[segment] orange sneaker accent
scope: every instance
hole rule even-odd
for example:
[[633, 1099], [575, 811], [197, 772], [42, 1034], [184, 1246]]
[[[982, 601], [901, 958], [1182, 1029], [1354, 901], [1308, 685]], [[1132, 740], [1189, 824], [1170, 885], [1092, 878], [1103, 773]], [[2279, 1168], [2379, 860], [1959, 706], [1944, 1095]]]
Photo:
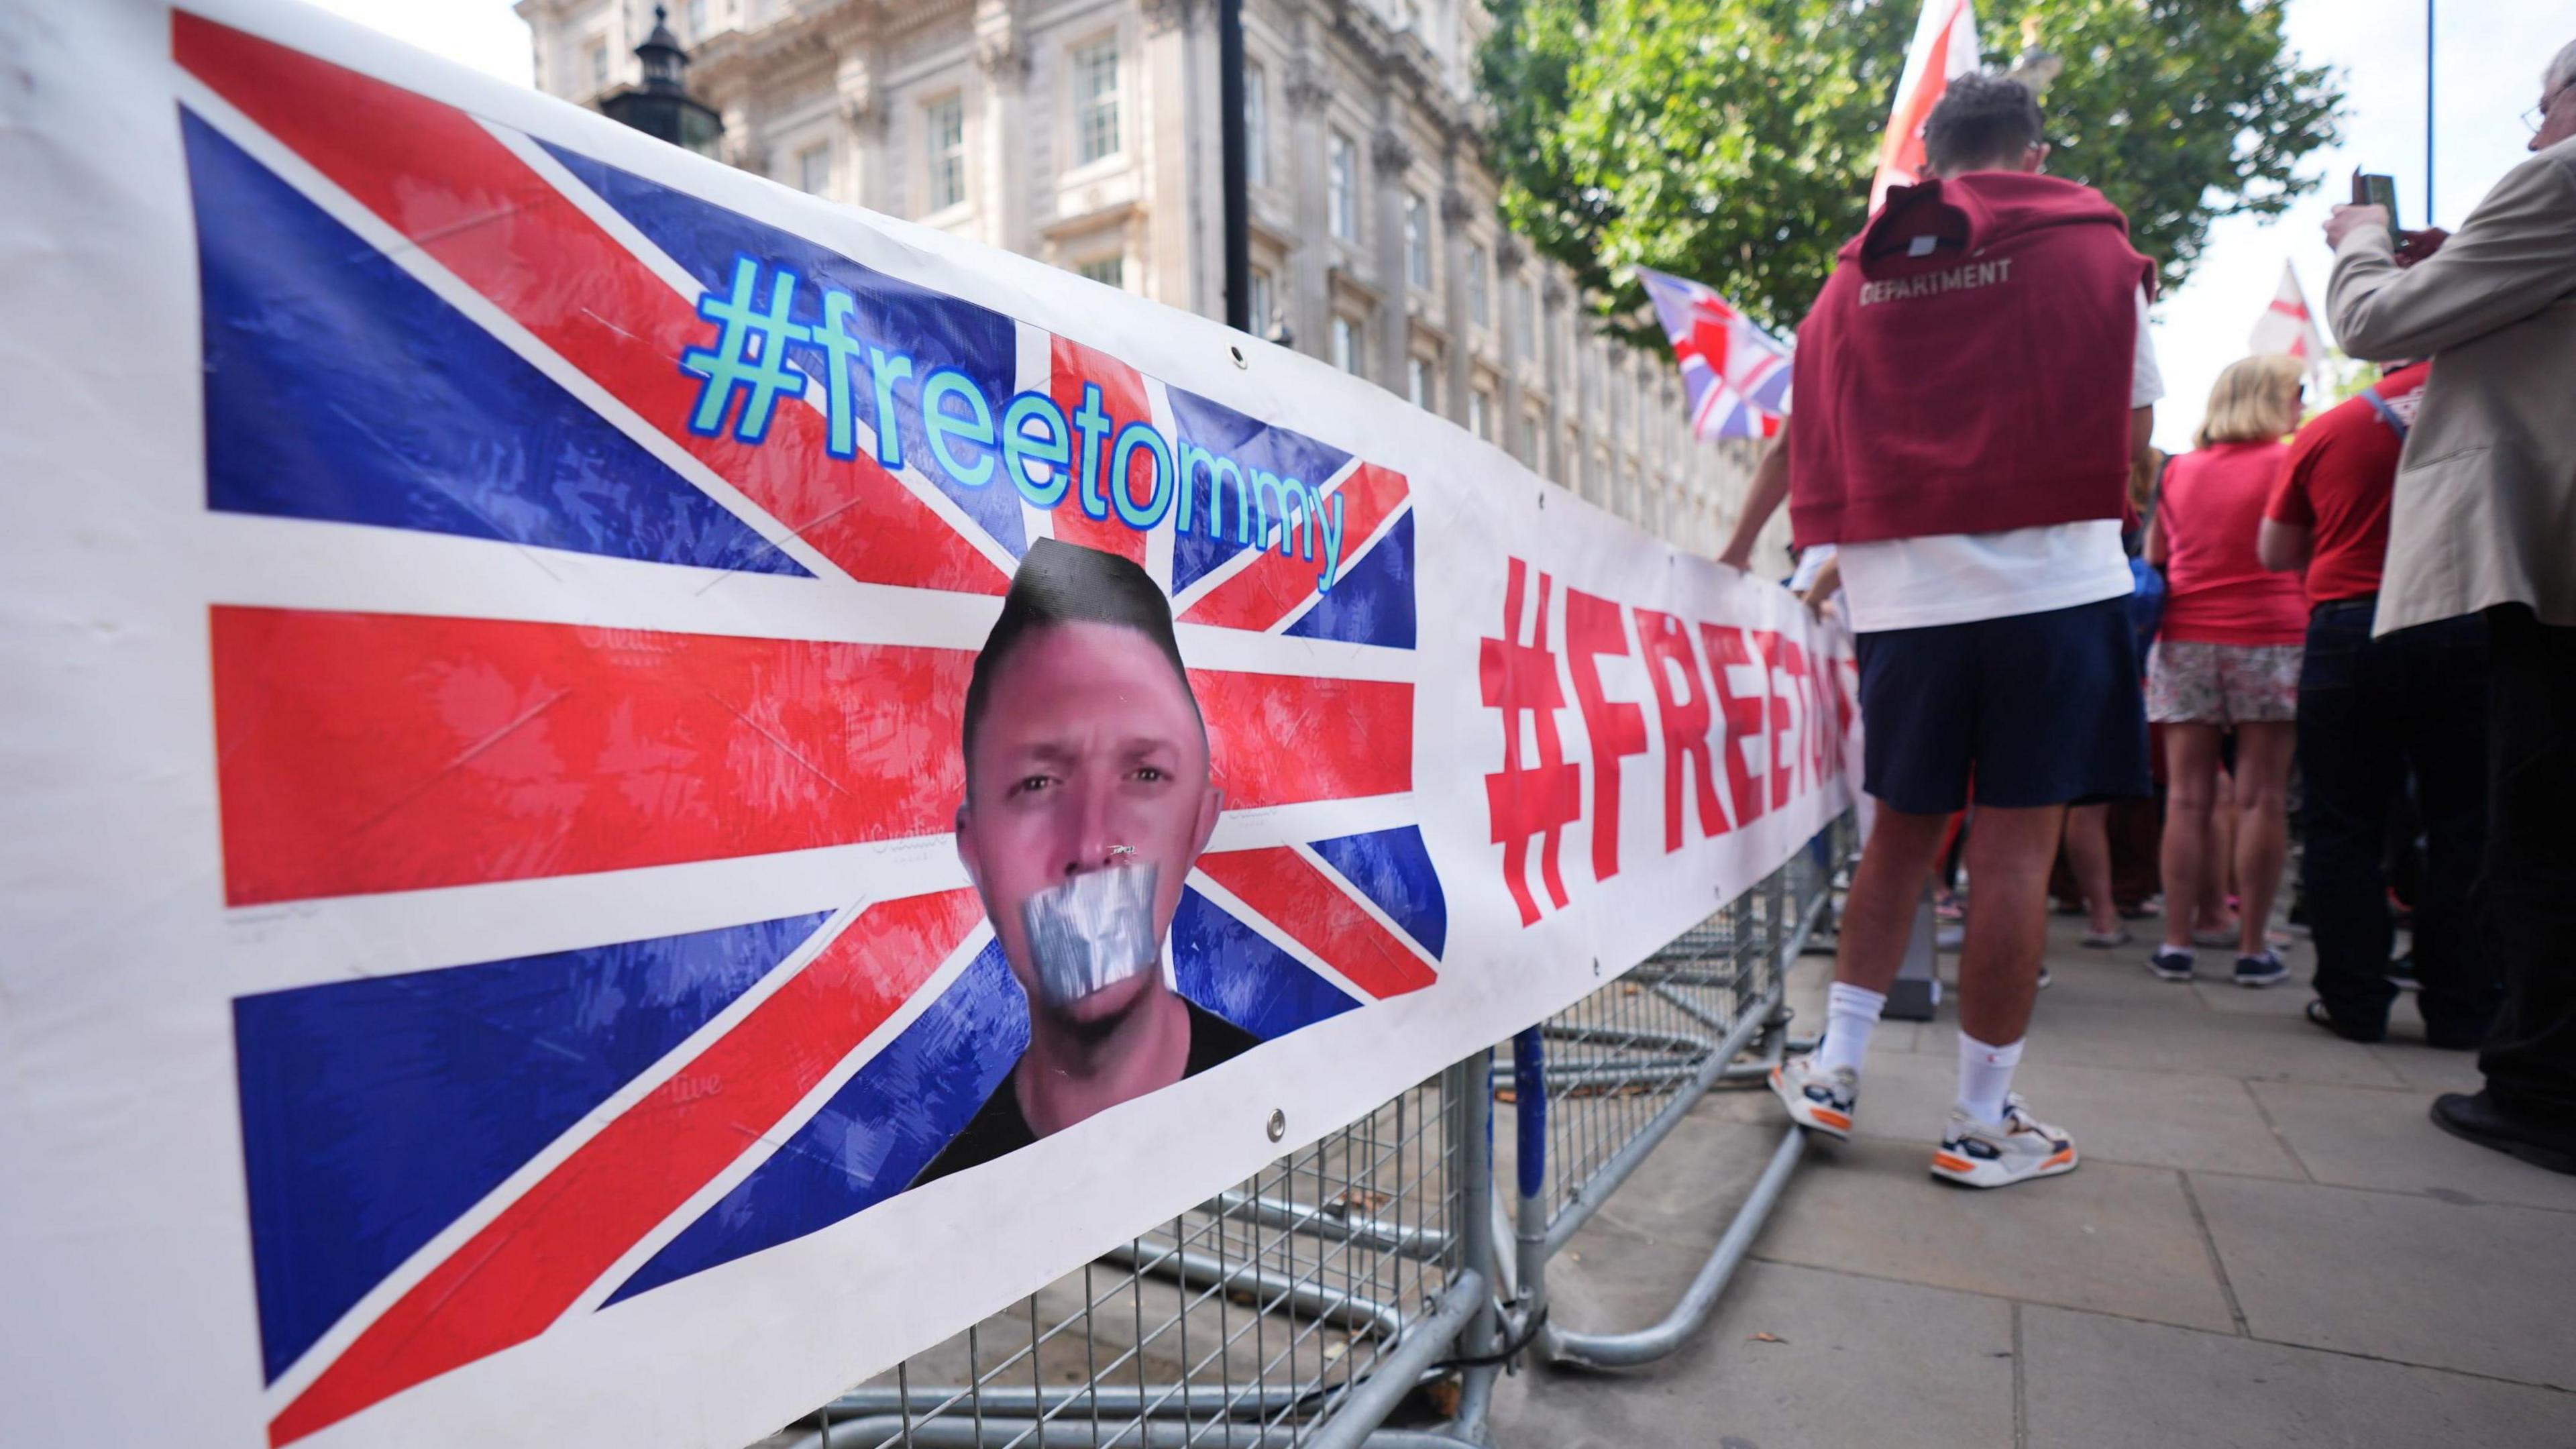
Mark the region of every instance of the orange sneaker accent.
[[1850, 1117], [1836, 1110], [1810, 1104], [1808, 1111], [1818, 1122], [1847, 1132], [1852, 1125]]
[[1936, 1151], [1933, 1160], [1934, 1166], [1943, 1170], [1960, 1173], [1968, 1173], [1974, 1171], [1974, 1164], [1965, 1159], [1949, 1153]]
[[2071, 1163], [2074, 1159], [2074, 1151], [2071, 1146], [2059, 1150], [2042, 1164], [2043, 1168], [2056, 1166], [2067, 1163]]

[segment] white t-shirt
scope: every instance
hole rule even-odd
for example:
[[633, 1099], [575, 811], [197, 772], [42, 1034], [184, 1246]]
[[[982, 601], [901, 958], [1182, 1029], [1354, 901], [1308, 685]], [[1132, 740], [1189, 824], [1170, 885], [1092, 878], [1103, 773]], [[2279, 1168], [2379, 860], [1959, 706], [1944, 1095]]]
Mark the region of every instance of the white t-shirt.
[[[2129, 594], [2135, 586], [2120, 539], [2121, 519], [2097, 519], [1985, 533], [1938, 535], [1844, 544], [1839, 548], [1845, 602], [1855, 633], [1953, 624], [2067, 608]], [[2138, 323], [2130, 407], [2151, 406], [2165, 394], [2149, 331], [2147, 298], [2142, 287], [2136, 297]]]

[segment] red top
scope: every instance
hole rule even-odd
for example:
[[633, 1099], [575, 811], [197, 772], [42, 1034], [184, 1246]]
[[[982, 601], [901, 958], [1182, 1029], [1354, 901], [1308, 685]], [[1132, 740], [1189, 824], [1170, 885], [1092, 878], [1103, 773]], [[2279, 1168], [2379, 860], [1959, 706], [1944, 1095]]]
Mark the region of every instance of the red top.
[[2153, 285], [2155, 266], [2129, 247], [2125, 217], [2099, 193], [2072, 181], [2021, 173], [1981, 172], [1891, 190], [1885, 209], [1849, 244], [1796, 336], [1790, 510], [1800, 546], [2014, 529], [2122, 516], [2127, 475], [2138, 290]]
[[2166, 574], [2169, 590], [2159, 636], [2172, 641], [2256, 645], [2300, 644], [2305, 638], [2307, 600], [2297, 576], [2264, 570], [2257, 555], [2258, 523], [2289, 449], [2277, 442], [2219, 444], [2176, 457], [2165, 477], [2157, 520], [2167, 544]]
[[[2305, 574], [2306, 594], [2312, 603], [2370, 597], [2379, 589], [2388, 541], [2391, 496], [2403, 445], [2402, 437], [2364, 398], [2355, 397], [2313, 419], [2296, 436], [2265, 513], [2269, 519], [2313, 529], [2313, 552]], [[2419, 363], [2390, 373], [2373, 388], [2391, 410], [2410, 423], [2431, 363]]]

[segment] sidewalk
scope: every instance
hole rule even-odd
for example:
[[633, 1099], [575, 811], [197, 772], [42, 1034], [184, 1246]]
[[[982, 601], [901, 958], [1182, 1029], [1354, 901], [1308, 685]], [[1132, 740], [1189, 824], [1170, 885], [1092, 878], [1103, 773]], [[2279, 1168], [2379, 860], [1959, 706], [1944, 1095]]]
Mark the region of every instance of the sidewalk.
[[[2389, 1045], [2348, 1044], [2299, 1019], [2309, 993], [2300, 980], [2255, 992], [2216, 979], [2177, 985], [2148, 975], [2143, 944], [2103, 953], [2080, 947], [2081, 921], [2051, 920], [2052, 987], [2043, 994], [2017, 1084], [2040, 1114], [2074, 1134], [2085, 1161], [2075, 1174], [1982, 1194], [1935, 1183], [1924, 1169], [1955, 1087], [1954, 1017], [1878, 1029], [1850, 1144], [1816, 1144], [1704, 1335], [1661, 1367], [1619, 1377], [1541, 1371], [1506, 1381], [1494, 1419], [1504, 1449], [1694, 1445], [1722, 1449], [1820, 1449], [1898, 1445], [2110, 1449], [2192, 1445], [2576, 1447], [2576, 1182], [2447, 1137], [2425, 1118], [2436, 1091], [2476, 1088], [2473, 1056], [2426, 1049], [2410, 1004], [2400, 1001]], [[1639, 1327], [1668, 1309], [1776, 1142], [1781, 1113], [1767, 1091], [1713, 1094], [1550, 1268], [1556, 1322], [1584, 1331]], [[1792, 979], [1800, 1032], [1820, 1026], [1829, 961], [1810, 956]], [[2289, 959], [2296, 979], [2311, 965], [2305, 942]], [[2202, 952], [2204, 972], [2226, 969], [2225, 953]]]

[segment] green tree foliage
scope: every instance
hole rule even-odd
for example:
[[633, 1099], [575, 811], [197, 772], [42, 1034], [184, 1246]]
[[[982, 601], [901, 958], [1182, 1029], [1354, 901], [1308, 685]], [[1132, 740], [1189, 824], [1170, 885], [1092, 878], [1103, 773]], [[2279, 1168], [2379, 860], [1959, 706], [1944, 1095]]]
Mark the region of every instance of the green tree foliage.
[[[1572, 267], [1597, 296], [1614, 330], [1643, 345], [1661, 346], [1660, 335], [1631, 321], [1643, 296], [1627, 269], [1641, 264], [1707, 282], [1770, 326], [1793, 327], [1823, 283], [1839, 246], [1862, 226], [1877, 149], [1919, 10], [1918, 0], [1488, 0], [1497, 25], [1481, 58], [1482, 84], [1497, 113], [1493, 150], [1505, 179], [1505, 212], [1540, 250]], [[2239, 213], [2276, 214], [2318, 182], [2294, 174], [2300, 159], [2333, 140], [2341, 97], [2330, 70], [2302, 66], [2281, 39], [2281, 0], [1990, 0], [1980, 15], [1987, 64], [2000, 68], [2019, 47], [2020, 21], [2032, 17], [2065, 67], [2045, 96], [2052, 173], [2099, 187], [2130, 216], [2134, 244], [2159, 262], [2168, 288], [2189, 275], [2214, 220]]]

